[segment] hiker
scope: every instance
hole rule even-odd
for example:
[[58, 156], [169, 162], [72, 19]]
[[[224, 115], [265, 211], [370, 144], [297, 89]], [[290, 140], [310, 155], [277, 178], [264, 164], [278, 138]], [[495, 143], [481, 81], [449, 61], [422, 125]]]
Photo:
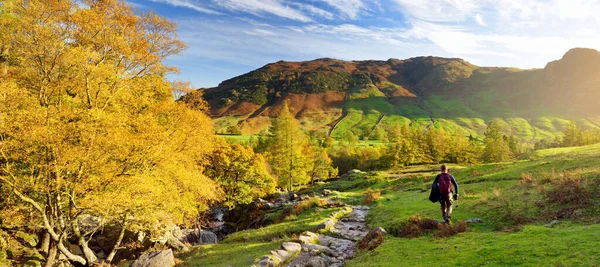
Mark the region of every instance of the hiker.
[[[454, 200], [458, 199], [459, 188], [457, 183], [454, 177], [448, 173], [448, 169], [446, 165], [441, 165], [441, 174], [437, 175], [432, 185], [432, 188], [437, 187], [439, 191], [439, 201], [441, 205], [442, 215], [444, 222], [448, 223], [451, 219], [452, 212]], [[454, 185], [456, 191], [454, 196], [452, 190], [452, 185]]]

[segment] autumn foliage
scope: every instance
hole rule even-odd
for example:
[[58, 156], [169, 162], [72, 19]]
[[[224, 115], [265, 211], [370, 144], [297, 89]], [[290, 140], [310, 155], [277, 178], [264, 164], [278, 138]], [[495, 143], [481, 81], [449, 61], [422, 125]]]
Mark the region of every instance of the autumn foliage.
[[[175, 24], [151, 13], [138, 15], [122, 1], [112, 0], [61, 1], [31, 1], [11, 0], [0, 3], [0, 194], [2, 223], [17, 227], [27, 226], [44, 233], [46, 246], [42, 250], [51, 264], [59, 252], [73, 262], [89, 266], [98, 260], [87, 244], [89, 234], [80, 230], [78, 218], [85, 214], [99, 217], [106, 221], [114, 221], [124, 229], [161, 229], [161, 225], [190, 223], [211, 202], [220, 200], [223, 194], [218, 184], [206, 176], [198, 162], [211, 152], [214, 143], [210, 120], [206, 115], [173, 100], [171, 83], [165, 80], [165, 75], [177, 70], [161, 63], [166, 57], [180, 52], [186, 46], [177, 39]], [[67, 240], [75, 240], [83, 255], [76, 255]], [[110, 262], [118, 248], [119, 238], [106, 260]]]

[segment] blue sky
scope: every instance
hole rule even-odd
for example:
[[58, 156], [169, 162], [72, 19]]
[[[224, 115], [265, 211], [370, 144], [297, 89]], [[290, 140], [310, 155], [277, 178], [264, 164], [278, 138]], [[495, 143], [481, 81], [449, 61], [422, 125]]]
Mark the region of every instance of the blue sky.
[[566, 51], [574, 47], [600, 48], [600, 0], [128, 0], [139, 12], [153, 11], [178, 23], [180, 39], [187, 43], [188, 48], [183, 55], [169, 58], [167, 63], [179, 67], [182, 74], [170, 78], [190, 81], [194, 87], [212, 87], [227, 79], [279, 60], [300, 61], [326, 57], [351, 60], [406, 58], [427, 55], [463, 58], [474, 64], [485, 66], [506, 66], [524, 68], [543, 68], [547, 62], [561, 58]]

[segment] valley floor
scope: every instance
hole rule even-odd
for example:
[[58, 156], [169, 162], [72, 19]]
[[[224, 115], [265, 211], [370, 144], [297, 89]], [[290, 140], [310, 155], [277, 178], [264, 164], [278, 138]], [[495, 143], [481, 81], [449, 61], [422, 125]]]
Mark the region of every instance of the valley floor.
[[[356, 173], [334, 181], [301, 190], [299, 194], [319, 193], [324, 189], [333, 191], [327, 198], [350, 205], [369, 204], [371, 208], [366, 220], [369, 227], [383, 227], [388, 232], [382, 245], [372, 251], [359, 252], [354, 259], [346, 263], [347, 266], [428, 266], [435, 265], [458, 266], [490, 265], [495, 266], [595, 266], [600, 260], [597, 250], [597, 241], [600, 237], [600, 144], [586, 147], [552, 149], [539, 151], [532, 155], [530, 160], [516, 162], [470, 166], [450, 166], [450, 172], [456, 177], [460, 187], [460, 198], [454, 211], [453, 220], [456, 225], [469, 218], [480, 218], [482, 223], [468, 224], [468, 231], [448, 237], [439, 238], [436, 230], [419, 234], [415, 238], [403, 237], [407, 225], [416, 218], [442, 219], [439, 204], [428, 202], [429, 188], [438, 166], [416, 166], [406, 169], [369, 173]], [[281, 222], [262, 228], [235, 233], [227, 237], [221, 244], [197, 247], [192, 253], [180, 256], [184, 266], [250, 266], [260, 257], [279, 247], [281, 242], [292, 239], [296, 235], [324, 221], [328, 215], [338, 209], [315, 205], [295, 215], [287, 217]]]

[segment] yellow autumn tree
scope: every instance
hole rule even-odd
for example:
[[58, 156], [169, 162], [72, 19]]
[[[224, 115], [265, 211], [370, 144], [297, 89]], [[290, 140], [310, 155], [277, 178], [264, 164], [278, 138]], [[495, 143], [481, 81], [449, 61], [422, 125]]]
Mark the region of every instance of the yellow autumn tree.
[[253, 149], [239, 144], [229, 144], [223, 140], [218, 140], [216, 147], [208, 157], [205, 168], [205, 174], [215, 180], [225, 192], [225, 200], [222, 204], [227, 208], [231, 209], [240, 204], [248, 204], [255, 198], [262, 197], [275, 191], [276, 181], [268, 172], [266, 166], [266, 160], [262, 155], [254, 153]]
[[294, 117], [289, 110], [287, 102], [285, 102], [278, 116], [273, 121], [270, 128], [270, 135], [268, 143], [269, 162], [273, 173], [278, 179], [278, 185], [290, 191], [293, 189], [293, 184], [306, 184], [311, 181], [310, 173], [313, 168], [314, 162], [314, 149], [309, 142], [308, 137], [301, 131], [299, 122]]
[[[104, 221], [119, 222], [123, 230], [106, 261], [110, 262], [118, 248], [125, 229], [159, 229], [161, 225], [189, 222], [212, 201], [218, 200], [223, 196], [217, 184], [205, 176], [198, 162], [210, 151], [213, 138], [210, 119], [201, 112], [192, 110], [172, 99], [172, 84], [165, 80], [166, 74], [177, 70], [161, 64], [167, 56], [179, 53], [185, 45], [176, 39], [175, 24], [153, 14], [136, 15], [124, 2], [116, 0], [48, 1], [9, 0], [0, 2], [0, 196], [3, 201], [0, 212], [3, 222], [16, 226], [27, 226], [44, 232], [43, 250], [50, 266], [59, 253], [80, 265], [92, 265], [99, 260], [87, 245], [89, 233], [84, 233], [78, 225], [82, 215], [98, 216]], [[75, 254], [68, 240], [74, 240], [84, 256]]]

